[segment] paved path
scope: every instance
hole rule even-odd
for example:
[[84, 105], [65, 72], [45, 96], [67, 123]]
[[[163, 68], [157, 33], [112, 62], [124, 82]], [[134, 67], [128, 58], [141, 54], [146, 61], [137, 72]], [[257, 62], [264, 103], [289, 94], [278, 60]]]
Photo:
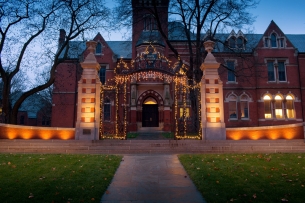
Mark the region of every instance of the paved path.
[[110, 185], [102, 198], [101, 203], [181, 203], [203, 203], [205, 202], [201, 194], [197, 190], [195, 186], [188, 176], [178, 159], [177, 155], [126, 155], [115, 175]]

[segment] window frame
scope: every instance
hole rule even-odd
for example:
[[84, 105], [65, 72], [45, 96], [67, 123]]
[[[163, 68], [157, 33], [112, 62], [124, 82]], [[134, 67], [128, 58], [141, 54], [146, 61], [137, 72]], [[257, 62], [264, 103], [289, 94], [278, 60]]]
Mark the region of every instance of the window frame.
[[[242, 94], [240, 97], [240, 114], [241, 120], [248, 120], [250, 119], [249, 110], [249, 96], [245, 94]], [[247, 109], [247, 113], [246, 111], [243, 111], [242, 107], [243, 105], [241, 104], [245, 102], [247, 104], [244, 106], [248, 107], [243, 109]], [[245, 117], [242, 117], [243, 113], [245, 115], [247, 115], [247, 117], [243, 116]]]
[[109, 98], [105, 98], [104, 100], [103, 109], [103, 121], [106, 122], [110, 122], [111, 120], [111, 100]]
[[[264, 118], [267, 119], [273, 119], [272, 104], [272, 97], [269, 95], [267, 94], [263, 96], [264, 106]], [[266, 98], [268, 97], [269, 99]], [[270, 113], [270, 117], [269, 115]], [[266, 116], [267, 115], [269, 116]]]
[[279, 119], [283, 119], [285, 118], [284, 114], [283, 103], [283, 97], [281, 95], [277, 94], [274, 99], [274, 106], [275, 118], [281, 120]]
[[102, 55], [102, 45], [99, 41], [96, 46], [95, 53], [95, 55]]
[[101, 64], [100, 65], [99, 75], [100, 81], [103, 85], [106, 83], [106, 77], [107, 65]]
[[[228, 107], [229, 113], [228, 111], [229, 115], [229, 120], [238, 120], [238, 115], [237, 100], [237, 96], [234, 94], [230, 94], [228, 98], [228, 102], [229, 108]], [[231, 105], [232, 104], [234, 105]]]
[[[287, 76], [285, 62], [283, 61], [279, 61], [277, 64], [277, 69], [278, 81], [281, 82], [287, 82]], [[280, 74], [281, 76], [280, 72], [280, 66], [279, 64], [283, 64], [282, 68], [284, 69], [281, 71], [281, 73], [285, 73], [284, 74], [285, 79], [283, 80], [280, 79]]]
[[[295, 100], [294, 96], [293, 96], [289, 94], [290, 95], [288, 95], [285, 97], [286, 101], [285, 108], [286, 106], [286, 118], [289, 119], [294, 119], [296, 118], [295, 107], [294, 102], [295, 104]], [[289, 109], [288, 101], [291, 102], [291, 109], [290, 107]], [[293, 116], [291, 117], [289, 116], [292, 112]], [[290, 108], [290, 112], [291, 111], [289, 114], [289, 110]], [[287, 97], [291, 97], [291, 99], [289, 98]]]
[[[226, 64], [228, 68], [228, 75], [227, 79], [229, 83], [235, 83], [236, 81], [236, 77], [234, 73], [235, 71], [236, 66], [235, 65], [235, 61], [231, 60], [227, 60], [226, 63]], [[231, 66], [232, 64], [233, 66], [233, 67]], [[231, 79], [235, 78], [234, 79], [234, 80]]]
[[[274, 64], [274, 61], [267, 61], [267, 71], [268, 77], [267, 75], [268, 79], [268, 82], [276, 82], [276, 72]], [[271, 72], [272, 74], [272, 79], [271, 76]]]
[[270, 42], [271, 48], [278, 48], [277, 38], [278, 38], [276, 34], [274, 33], [272, 33], [270, 37]]

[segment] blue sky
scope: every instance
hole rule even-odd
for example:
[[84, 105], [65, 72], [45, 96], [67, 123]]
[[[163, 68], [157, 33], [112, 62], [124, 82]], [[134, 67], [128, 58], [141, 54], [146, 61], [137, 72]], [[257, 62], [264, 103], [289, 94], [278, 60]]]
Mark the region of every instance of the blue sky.
[[256, 9], [253, 9], [252, 12], [256, 17], [257, 15], [256, 22], [253, 24], [255, 33], [263, 34], [272, 19], [276, 23], [285, 34], [305, 34], [305, 0], [260, 0], [260, 2]]
[[[256, 9], [249, 10], [256, 16], [256, 20], [253, 25], [254, 33], [263, 34], [272, 20], [276, 23], [285, 34], [305, 34], [305, 0], [261, 0]], [[122, 34], [118, 33], [112, 33], [108, 36], [104, 36], [106, 40], [113, 40], [111, 41], [120, 40], [127, 40], [122, 38]]]

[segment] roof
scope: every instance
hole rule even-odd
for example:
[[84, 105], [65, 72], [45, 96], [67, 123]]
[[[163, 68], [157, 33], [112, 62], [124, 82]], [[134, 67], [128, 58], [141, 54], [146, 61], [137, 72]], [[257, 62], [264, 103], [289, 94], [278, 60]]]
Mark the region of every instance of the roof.
[[[132, 42], [130, 41], [107, 41], [107, 43], [116, 56], [120, 58], [120, 57], [127, 58], [131, 58], [132, 52]], [[68, 59], [77, 59], [82, 55], [86, 48], [86, 42], [84, 41], [71, 41], [69, 42], [70, 48], [68, 52]], [[65, 48], [61, 54], [60, 54], [59, 58], [63, 58], [65, 50]]]
[[119, 58], [131, 58], [132, 56], [132, 42], [130, 41], [107, 41], [107, 43], [112, 50], [117, 56]]
[[[70, 41], [69, 44], [70, 47], [68, 51], [68, 56], [66, 56], [70, 59], [76, 59], [80, 57], [86, 48], [86, 42], [84, 41]], [[61, 53], [59, 57], [59, 58], [63, 58], [64, 56], [64, 55], [66, 48], [64, 48], [64, 49]]]
[[[27, 112], [28, 118], [37, 118], [37, 114], [46, 104], [46, 102], [39, 93], [35, 93], [37, 94], [34, 94], [25, 99], [18, 110], [19, 111]], [[15, 103], [17, 99], [21, 96], [22, 92], [19, 91], [12, 94], [11, 95], [11, 99], [13, 104]]]
[[[132, 55], [132, 41], [106, 41], [109, 46], [117, 57], [118, 58], [125, 58], [130, 59]], [[70, 47], [68, 55], [68, 58], [73, 59], [78, 59], [86, 48], [86, 41], [70, 41]], [[286, 34], [286, 36], [291, 42], [294, 46], [299, 52], [305, 53], [305, 34]], [[242, 52], [252, 52], [262, 38], [264, 34], [244, 34], [245, 39], [246, 37], [247, 43], [246, 48]], [[141, 44], [147, 44], [151, 42], [148, 40], [145, 41], [146, 38], [156, 39], [155, 42], [164, 46], [164, 43], [159, 32], [142, 32], [141, 36], [136, 45], [138, 46]], [[175, 25], [177, 29], [172, 29], [173, 32], [169, 32], [169, 39], [172, 41], [185, 41], [186, 38], [182, 29]], [[222, 52], [225, 50], [224, 43], [229, 35], [229, 32], [224, 34], [216, 34], [215, 37], [218, 41], [216, 44], [214, 51], [217, 52]], [[190, 38], [194, 39], [194, 35], [192, 33]], [[202, 33], [201, 37], [202, 39], [206, 36]], [[63, 53], [60, 56], [61, 59], [63, 57]]]
[[286, 36], [295, 47], [296, 48], [297, 48], [299, 52], [301, 52], [305, 53], [305, 34], [286, 34]]

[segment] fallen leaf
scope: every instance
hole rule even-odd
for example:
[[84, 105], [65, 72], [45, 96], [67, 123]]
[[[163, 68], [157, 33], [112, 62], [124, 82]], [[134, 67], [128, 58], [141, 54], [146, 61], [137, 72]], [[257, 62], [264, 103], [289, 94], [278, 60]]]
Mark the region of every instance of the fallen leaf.
[[96, 200], [94, 199], [96, 198], [91, 198], [92, 201]]
[[12, 162], [8, 162], [8, 165], [12, 164], [10, 163]]
[[109, 194], [110, 194], [110, 192], [108, 190], [104, 193]]
[[216, 183], [219, 184], [219, 181], [217, 179]]
[[235, 200], [232, 198], [231, 197], [230, 202], [233, 202]]
[[283, 202], [288, 202], [288, 200], [284, 198], [280, 200]]
[[34, 196], [31, 192], [28, 198], [34, 198]]
[[253, 198], [256, 199], [257, 197], [256, 192], [254, 195], [253, 193]]

